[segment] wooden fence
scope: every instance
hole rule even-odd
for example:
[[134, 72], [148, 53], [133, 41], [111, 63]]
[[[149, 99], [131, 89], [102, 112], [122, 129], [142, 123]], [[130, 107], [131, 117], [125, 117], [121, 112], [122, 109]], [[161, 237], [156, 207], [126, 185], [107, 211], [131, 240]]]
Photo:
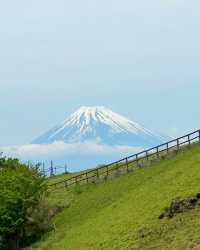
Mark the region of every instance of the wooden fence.
[[178, 138], [167, 142], [152, 148], [143, 151], [122, 159], [118, 161], [93, 169], [63, 180], [49, 185], [51, 187], [65, 187], [67, 188], [73, 185], [88, 183], [95, 182], [99, 180], [107, 180], [108, 178], [112, 178], [134, 170], [150, 164], [153, 162], [166, 158], [168, 156], [172, 156], [176, 155], [178, 151], [182, 149], [185, 146], [190, 145], [194, 143], [200, 142], [200, 130], [196, 131]]

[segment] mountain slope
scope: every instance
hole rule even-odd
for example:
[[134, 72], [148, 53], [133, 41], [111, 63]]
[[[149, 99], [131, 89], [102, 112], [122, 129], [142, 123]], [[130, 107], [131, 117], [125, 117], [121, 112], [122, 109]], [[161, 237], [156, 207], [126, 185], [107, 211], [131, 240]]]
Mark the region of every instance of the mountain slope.
[[145, 147], [149, 147], [158, 144], [162, 142], [164, 138], [160, 136], [153, 133], [137, 123], [130, 120], [104, 107], [82, 107], [74, 113], [61, 123], [56, 126], [32, 142], [35, 144], [47, 144], [52, 143], [56, 141], [63, 141], [67, 143], [74, 143], [88, 141], [96, 141], [103, 144], [112, 145], [125, 145]]
[[55, 226], [56, 230], [43, 241], [37, 243], [32, 249], [43, 250], [41, 249], [56, 250], [127, 250], [145, 250], [149, 249], [158, 250], [192, 250], [199, 249], [200, 243], [200, 209], [196, 209], [186, 213], [181, 214], [172, 219], [158, 220], [158, 217], [174, 198], [179, 197], [185, 197], [193, 195], [200, 191], [200, 173], [199, 169], [200, 165], [200, 145], [195, 145], [188, 149], [184, 150], [174, 158], [162, 161], [148, 168], [140, 169], [134, 172], [116, 179], [102, 183], [87, 185], [82, 188], [82, 194], [77, 194], [73, 189], [70, 193], [63, 190], [65, 189], [52, 190], [50, 200], [51, 204], [65, 204], [67, 208], [55, 218]]

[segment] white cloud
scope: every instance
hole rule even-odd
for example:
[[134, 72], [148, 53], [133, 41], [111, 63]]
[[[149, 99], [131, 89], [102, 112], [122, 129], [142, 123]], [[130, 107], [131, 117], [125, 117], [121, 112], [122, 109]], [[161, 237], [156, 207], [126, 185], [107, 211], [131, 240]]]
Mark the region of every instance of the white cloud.
[[142, 148], [138, 147], [134, 147], [125, 145], [121, 145], [111, 146], [98, 143], [99, 142], [91, 141], [79, 143], [68, 144], [61, 141], [59, 141], [52, 144], [45, 144], [41, 145], [37, 144], [31, 144], [11, 146], [0, 147], [0, 151], [2, 151], [4, 155], [13, 157], [17, 157], [25, 159], [25, 158], [36, 157], [43, 157], [45, 158], [49, 156], [70, 155], [74, 155], [74, 157], [80, 155], [92, 155], [90, 154], [99, 155], [107, 155], [118, 154], [122, 155], [123, 153], [126, 157], [126, 155], [133, 154], [142, 150]]

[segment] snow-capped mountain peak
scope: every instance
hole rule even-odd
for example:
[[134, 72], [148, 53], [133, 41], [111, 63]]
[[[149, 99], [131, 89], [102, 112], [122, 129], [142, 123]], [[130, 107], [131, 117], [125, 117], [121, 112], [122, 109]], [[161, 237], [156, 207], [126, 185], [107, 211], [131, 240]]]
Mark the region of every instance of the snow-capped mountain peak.
[[38, 144], [51, 143], [57, 141], [63, 141], [67, 143], [71, 143], [92, 140], [97, 140], [105, 144], [125, 145], [144, 146], [150, 146], [161, 142], [162, 138], [148, 130], [139, 124], [130, 120], [123, 116], [118, 114], [107, 108], [103, 106], [97, 106], [93, 107], [81, 106], [76, 112], [71, 115], [61, 123], [56, 126], [52, 129], [32, 142]]
[[[143, 127], [136, 123], [131, 121], [124, 117], [118, 114], [103, 106], [88, 107], [84, 106], [80, 108], [73, 114], [63, 122], [63, 126], [62, 128], [66, 127], [70, 125], [75, 125], [75, 124], [80, 127], [80, 132], [84, 132], [89, 129], [93, 130], [92, 126], [94, 122], [98, 123], [99, 122], [111, 127], [110, 128], [117, 133], [118, 132], [130, 132], [137, 133], [139, 129], [140, 130], [145, 130]], [[147, 129], [146, 132], [148, 132]]]

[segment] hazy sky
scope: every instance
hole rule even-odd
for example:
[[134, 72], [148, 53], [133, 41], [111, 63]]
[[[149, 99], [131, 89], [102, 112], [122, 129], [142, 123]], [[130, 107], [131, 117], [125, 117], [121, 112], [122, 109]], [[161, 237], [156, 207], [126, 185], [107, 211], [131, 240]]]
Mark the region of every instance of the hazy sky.
[[200, 113], [199, 103], [200, 99], [200, 17], [199, 13], [200, 2], [196, 0], [187, 1], [181, 0], [139, 0], [112, 0], [75, 0], [71, 1], [63, 0], [17, 0], [7, 0], [0, 2], [0, 145], [21, 144], [28, 143], [36, 137], [63, 119], [82, 105], [104, 105], [132, 119], [142, 123], [148, 128], [171, 135], [178, 135], [199, 127]]

